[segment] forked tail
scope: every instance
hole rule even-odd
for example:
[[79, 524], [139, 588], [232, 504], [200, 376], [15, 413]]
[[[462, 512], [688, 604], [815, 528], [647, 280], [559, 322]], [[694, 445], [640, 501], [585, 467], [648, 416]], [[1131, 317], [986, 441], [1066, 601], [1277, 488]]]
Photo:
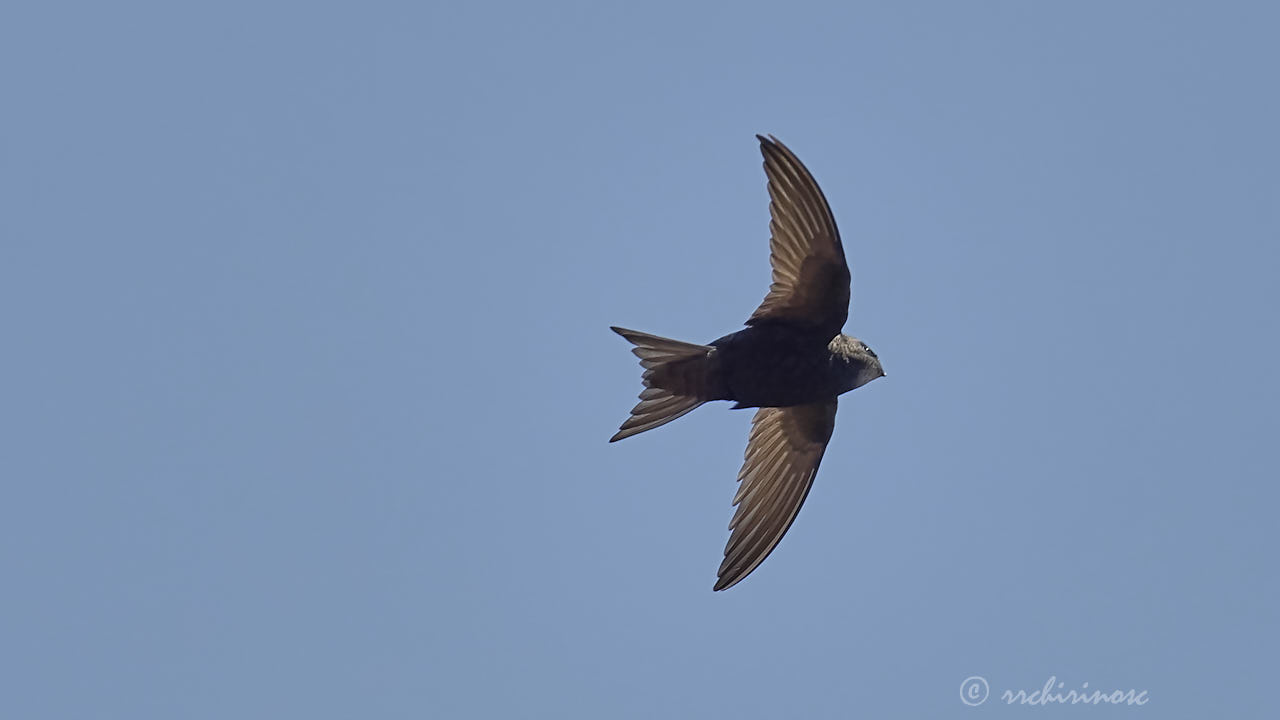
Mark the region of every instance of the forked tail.
[[719, 360], [716, 347], [683, 342], [618, 327], [610, 328], [633, 344], [632, 352], [640, 358], [640, 363], [645, 370], [641, 378], [645, 388], [639, 396], [640, 401], [631, 411], [631, 415], [609, 441], [613, 442], [661, 426], [690, 412], [707, 401], [729, 398], [719, 371]]

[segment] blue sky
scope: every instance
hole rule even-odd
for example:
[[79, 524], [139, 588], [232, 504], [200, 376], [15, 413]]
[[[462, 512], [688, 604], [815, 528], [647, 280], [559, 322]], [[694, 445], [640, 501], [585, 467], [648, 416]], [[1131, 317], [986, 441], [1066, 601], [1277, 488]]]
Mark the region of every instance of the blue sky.
[[[1280, 601], [1276, 569], [1277, 275], [1280, 270], [1280, 95], [1275, 91], [1279, 11], [1265, 3], [989, 3], [620, 4], [19, 4], [0, 13], [0, 71], [5, 109], [0, 148], [0, 325], [4, 330], [0, 530], [0, 716], [18, 718], [507, 718], [1080, 716], [1255, 717], [1271, 712]], [[808, 503], [775, 554], [737, 588], [712, 594], [750, 416], [719, 403], [623, 443], [606, 444], [639, 392], [639, 368], [609, 324], [702, 342], [737, 329], [767, 290], [767, 202], [755, 133], [775, 133], [809, 165], [833, 205], [853, 271], [853, 307], [847, 328], [877, 349], [890, 376], [843, 397], [834, 436]], [[1050, 677], [1078, 687], [1147, 690], [1147, 707], [1006, 707], [999, 692], [1042, 687]], [[960, 703], [960, 682], [977, 674], [988, 680], [992, 698], [976, 709]]]

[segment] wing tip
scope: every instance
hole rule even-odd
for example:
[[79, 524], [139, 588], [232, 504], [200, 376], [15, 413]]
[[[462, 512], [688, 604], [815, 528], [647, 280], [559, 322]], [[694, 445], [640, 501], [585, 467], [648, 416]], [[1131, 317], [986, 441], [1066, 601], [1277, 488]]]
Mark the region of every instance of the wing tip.
[[775, 136], [771, 134], [756, 134], [756, 137], [760, 144], [762, 154], [768, 154], [770, 151], [775, 152], [789, 152], [789, 149]]
[[718, 578], [717, 581], [713, 587], [713, 592], [717, 592], [727, 590], [737, 583], [741, 578], [732, 581], [728, 581], [724, 578]]

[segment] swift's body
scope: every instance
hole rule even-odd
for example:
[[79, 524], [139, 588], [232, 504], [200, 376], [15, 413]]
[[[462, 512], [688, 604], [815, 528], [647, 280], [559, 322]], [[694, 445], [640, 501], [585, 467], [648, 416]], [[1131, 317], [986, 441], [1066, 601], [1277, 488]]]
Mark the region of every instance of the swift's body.
[[838, 396], [885, 375], [878, 358], [864, 342], [841, 332], [848, 313], [850, 275], [834, 218], [817, 183], [792, 152], [774, 138], [759, 137], [770, 192], [772, 287], [763, 302], [747, 321], [747, 327], [702, 346], [617, 327], [611, 328], [632, 343], [644, 369], [641, 398], [611, 442], [669, 423], [709, 401], [730, 400], [736, 408], [760, 408], [754, 417], [735, 503], [737, 507], [715, 590], [730, 588], [756, 568], [780, 541], [803, 504], [833, 430]]

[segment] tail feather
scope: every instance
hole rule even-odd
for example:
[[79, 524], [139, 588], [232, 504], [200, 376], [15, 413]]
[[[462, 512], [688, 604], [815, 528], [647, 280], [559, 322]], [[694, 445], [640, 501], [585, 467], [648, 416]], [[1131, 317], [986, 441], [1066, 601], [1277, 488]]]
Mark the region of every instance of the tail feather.
[[705, 402], [723, 397], [715, 347], [683, 342], [613, 326], [611, 329], [633, 344], [632, 350], [645, 370], [642, 377], [645, 388], [640, 394], [640, 402], [632, 409], [631, 415], [609, 441], [614, 442], [668, 423], [692, 411]]

